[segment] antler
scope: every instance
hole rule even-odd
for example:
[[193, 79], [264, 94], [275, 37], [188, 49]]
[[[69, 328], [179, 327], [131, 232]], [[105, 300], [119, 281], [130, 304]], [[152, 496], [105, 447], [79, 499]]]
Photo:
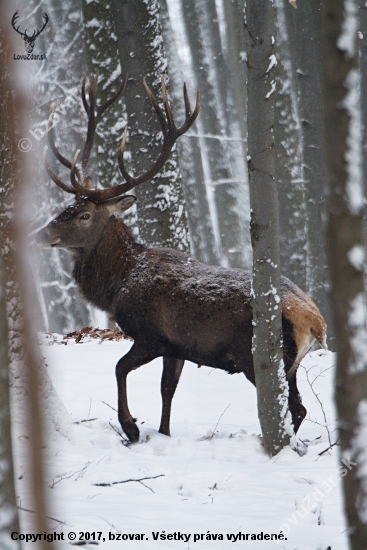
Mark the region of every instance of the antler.
[[85, 75], [82, 84], [82, 99], [85, 110], [88, 116], [88, 126], [87, 135], [80, 162], [81, 170], [76, 167], [79, 150], [75, 154], [73, 162], [68, 161], [56, 148], [53, 135], [52, 122], [57, 105], [55, 105], [50, 117], [48, 127], [48, 134], [50, 146], [57, 159], [65, 166], [70, 169], [70, 176], [72, 187], [63, 183], [51, 170], [46, 159], [46, 147], [44, 154], [44, 160], [47, 172], [56, 184], [65, 191], [87, 198], [96, 203], [102, 203], [119, 196], [140, 184], [150, 180], [157, 174], [167, 160], [176, 140], [190, 128], [195, 121], [200, 111], [200, 90], [197, 91], [196, 105], [192, 114], [185, 83], [183, 88], [186, 118], [181, 127], [176, 127], [168, 100], [165, 82], [162, 76], [162, 94], [165, 113], [163, 112], [150, 88], [144, 79], [144, 86], [159, 120], [163, 136], [163, 144], [161, 152], [156, 161], [146, 172], [137, 177], [130, 176], [124, 165], [123, 155], [127, 136], [127, 127], [125, 127], [119, 153], [118, 162], [120, 170], [126, 182], [107, 189], [99, 190], [89, 188], [90, 178], [83, 175], [90, 156], [97, 123], [103, 113], [120, 95], [124, 90], [127, 80], [127, 74], [119, 91], [109, 100], [100, 107], [96, 107], [96, 94], [98, 79], [98, 74], [91, 78], [89, 89], [89, 104], [86, 98], [85, 89], [86, 79]]
[[33, 32], [32, 38], [36, 39], [42, 31], [43, 31], [47, 24], [49, 19], [48, 15], [45, 12], [42, 17], [43, 19], [44, 17], [45, 21], [41, 29]]
[[20, 26], [20, 25], [17, 27], [15, 27], [16, 21], [19, 16], [19, 10], [17, 10], [14, 14], [11, 21], [11, 24], [14, 30], [19, 33], [22, 37], [23, 38], [27, 35], [23, 33], [19, 30]]
[[98, 81], [98, 72], [96, 76], [91, 78], [89, 89], [89, 105], [85, 95], [85, 91], [86, 75], [84, 75], [82, 83], [82, 96], [83, 104], [88, 116], [88, 125], [87, 134], [83, 150], [81, 165], [81, 172], [76, 166], [76, 156], [72, 163], [60, 153], [55, 144], [53, 128], [53, 122], [56, 109], [58, 104], [56, 103], [49, 118], [47, 131], [49, 144], [52, 151], [59, 162], [70, 170], [70, 176], [72, 187], [62, 182], [52, 171], [47, 161], [46, 153], [47, 151], [47, 145], [45, 146], [43, 156], [44, 164], [47, 172], [53, 181], [61, 188], [65, 191], [77, 195], [84, 195], [88, 187], [82, 185], [85, 180], [87, 186], [90, 182], [90, 177], [85, 177], [84, 173], [86, 165], [89, 159], [92, 148], [97, 123], [100, 119], [102, 114], [123, 92], [127, 82], [128, 75], [126, 75], [118, 91], [108, 100], [102, 105], [96, 109], [96, 92]]
[[183, 90], [184, 96], [186, 117], [185, 121], [180, 128], [176, 127], [168, 100], [165, 82], [162, 76], [161, 83], [163, 100], [166, 116], [164, 114], [151, 90], [144, 79], [143, 83], [149, 98], [155, 110], [160, 123], [163, 136], [163, 145], [162, 150], [158, 158], [152, 167], [143, 174], [135, 178], [130, 175], [126, 170], [124, 165], [123, 156], [126, 140], [127, 128], [125, 128], [124, 134], [120, 149], [118, 161], [120, 170], [127, 183], [116, 187], [124, 188], [124, 192], [128, 191], [136, 186], [153, 178], [159, 171], [167, 160], [170, 153], [176, 140], [188, 130], [196, 120], [200, 110], [200, 90], [197, 91], [196, 106], [192, 114], [187, 92], [186, 84], [184, 84]]

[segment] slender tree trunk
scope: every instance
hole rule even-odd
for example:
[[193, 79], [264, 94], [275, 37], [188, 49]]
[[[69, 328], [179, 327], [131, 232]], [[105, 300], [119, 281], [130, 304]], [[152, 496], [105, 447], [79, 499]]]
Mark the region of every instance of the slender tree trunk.
[[[129, 80], [124, 94], [125, 98], [129, 131], [129, 146], [132, 157], [132, 165], [136, 176], [145, 171], [155, 162], [162, 148], [162, 141], [159, 124], [154, 110], [148, 98], [143, 85], [144, 77], [157, 98], [161, 96], [160, 88], [162, 76], [167, 77], [167, 63], [163, 50], [158, 1], [146, 2], [142, 0], [113, 0], [113, 12], [121, 65], [123, 72], [129, 72]], [[151, 246], [168, 246], [181, 250], [189, 250], [186, 216], [176, 150], [174, 150], [161, 173], [150, 182], [134, 189], [138, 198], [137, 207], [139, 222], [139, 236], [141, 241]]]
[[[32, 150], [27, 154], [36, 160], [30, 167], [30, 176], [39, 182], [34, 191], [36, 200], [33, 230], [50, 221], [58, 208], [63, 208], [70, 200], [70, 196], [59, 189], [49, 178], [43, 165], [42, 158], [43, 149], [47, 142], [47, 123], [50, 112], [57, 99], [59, 103], [56, 111], [59, 120], [55, 127], [56, 141], [64, 156], [71, 159], [84, 136], [86, 129], [80, 97], [81, 80], [86, 68], [84, 51], [81, 0], [45, 0], [42, 8], [49, 16], [49, 22], [45, 30], [37, 40], [38, 51], [47, 53], [47, 60], [35, 63], [24, 62], [28, 72], [30, 113], [27, 121], [29, 125], [23, 137], [27, 137], [32, 142]], [[37, 283], [41, 314], [35, 314], [35, 320], [38, 330], [66, 333], [93, 323], [91, 308], [81, 300], [76, 285], [71, 276], [72, 264], [70, 256], [67, 252], [54, 249], [51, 254], [33, 245], [32, 268]], [[69, 179], [68, 171], [54, 160], [49, 150], [48, 157], [54, 172], [65, 182]], [[20, 16], [31, 12], [40, 16], [39, 0], [28, 0], [26, 10], [20, 10]], [[32, 25], [32, 21], [27, 20], [28, 25]]]
[[[214, 265], [218, 263], [215, 239], [211, 222], [209, 204], [205, 184], [205, 179], [200, 148], [200, 138], [191, 131], [178, 140], [177, 145], [184, 196], [187, 213], [191, 254], [204, 263]], [[178, 121], [184, 120], [185, 116], [184, 106], [182, 100], [182, 88], [185, 78], [182, 61], [177, 50], [177, 34], [172, 26], [176, 23], [171, 21], [170, 14], [166, 0], [160, 0], [162, 28], [168, 61], [168, 68], [171, 86], [172, 104]], [[195, 83], [192, 78], [186, 79], [192, 94], [195, 90]]]
[[228, 97], [233, 96], [228, 76], [228, 67], [223, 56], [218, 19], [214, 0], [207, 1], [199, 0], [186, 0], [181, 4], [187, 38], [192, 52], [192, 67], [198, 87], [202, 90], [202, 104], [200, 118], [197, 122], [206, 185], [212, 224], [217, 248], [217, 263], [234, 267], [243, 267], [245, 262], [243, 251], [244, 247], [243, 228], [238, 213], [238, 188], [244, 184], [239, 177], [240, 171], [236, 171], [236, 157], [228, 140], [229, 134], [228, 128], [229, 118], [226, 111], [232, 108], [228, 103]]
[[[325, 78], [325, 93], [324, 102], [328, 180], [328, 215], [326, 235], [331, 277], [331, 300], [337, 351], [336, 398], [339, 420], [340, 448], [344, 471], [343, 482], [345, 500], [344, 504], [349, 526], [349, 541], [352, 550], [365, 550], [367, 538], [367, 315], [367, 302], [363, 279], [364, 271], [363, 219], [364, 197], [362, 150], [361, 109], [359, 94], [360, 82], [357, 41], [358, 15], [357, 1], [326, 0], [323, 7], [322, 22], [323, 50], [323, 67]], [[345, 468], [346, 459], [352, 467]], [[344, 24], [347, 16], [349, 25]]]
[[10, 398], [9, 393], [9, 376], [8, 335], [7, 318], [5, 294], [5, 271], [3, 261], [0, 257], [0, 442], [0, 462], [1, 466], [0, 485], [0, 547], [4, 550], [16, 550], [20, 549], [20, 542], [11, 540], [11, 533], [15, 531], [19, 532], [19, 527], [15, 489], [14, 482], [14, 475], [11, 432]]
[[306, 2], [298, 2], [296, 10], [285, 0], [284, 8], [291, 47], [290, 52], [295, 88], [297, 96], [302, 138], [303, 171], [305, 204], [305, 212], [307, 227], [307, 266], [305, 271], [306, 279], [305, 289], [319, 307], [328, 326], [328, 339], [329, 347], [333, 348], [333, 339], [331, 322], [330, 303], [328, 293], [328, 270], [325, 247], [324, 246], [326, 181], [326, 165], [325, 142], [323, 120], [323, 112], [321, 26], [321, 5], [319, 0], [310, 0]]
[[308, 292], [307, 281], [308, 232], [305, 199], [303, 153], [303, 138], [298, 105], [294, 71], [290, 52], [294, 47], [289, 36], [285, 10], [293, 9], [289, 4], [288, 0], [276, 0], [277, 23], [278, 33], [276, 53], [278, 62], [277, 69], [277, 83], [275, 128], [276, 140], [276, 179], [280, 206], [279, 210], [281, 253], [281, 272], [303, 289]]
[[[11, 541], [11, 534], [14, 530], [19, 532], [19, 527], [15, 489], [11, 433], [11, 414], [10, 407], [8, 329], [6, 290], [7, 285], [6, 281], [4, 256], [6, 251], [4, 240], [8, 237], [4, 231], [8, 224], [7, 220], [9, 213], [8, 192], [14, 181], [14, 169], [15, 165], [14, 144], [12, 137], [13, 125], [11, 105], [12, 101], [9, 83], [10, 77], [8, 67], [8, 52], [5, 43], [5, 31], [1, 28], [0, 49], [0, 65], [1, 69], [0, 82], [0, 105], [2, 114], [0, 125], [0, 180], [1, 184], [0, 201], [0, 233], [1, 237], [0, 276], [0, 466], [0, 547], [5, 550], [20, 550], [20, 541]], [[0, 10], [2, 16], [5, 10]]]
[[288, 393], [282, 353], [282, 317], [280, 291], [280, 268], [279, 229], [275, 175], [274, 122], [275, 92], [275, 70], [277, 62], [275, 56], [275, 9], [271, 0], [246, 3], [246, 28], [248, 75], [248, 141], [250, 194], [252, 214], [251, 219], [251, 235], [253, 247], [252, 303], [253, 309], [253, 354], [259, 416], [265, 447], [268, 453], [273, 456], [289, 443], [293, 432], [288, 409]]
[[[5, 550], [11, 550], [20, 548], [19, 542], [11, 540], [11, 531], [19, 531], [16, 499], [14, 487], [14, 471], [11, 456], [10, 415], [9, 405], [10, 387], [12, 391], [12, 402], [16, 397], [17, 403], [23, 414], [29, 405], [28, 414], [22, 421], [27, 426], [31, 444], [31, 450], [29, 454], [29, 478], [31, 486], [34, 509], [36, 513], [35, 529], [43, 531], [46, 527], [42, 452], [42, 420], [35, 412], [39, 403], [38, 382], [38, 373], [30, 372], [32, 364], [22, 362], [26, 355], [24, 333], [30, 330], [32, 323], [28, 317], [29, 327], [24, 321], [24, 309], [20, 298], [21, 288], [26, 276], [17, 261], [19, 254], [19, 242], [16, 237], [15, 210], [21, 220], [16, 191], [20, 186], [22, 167], [20, 156], [19, 138], [16, 134], [16, 126], [21, 126], [24, 105], [22, 101], [14, 99], [17, 94], [10, 70], [11, 65], [5, 42], [6, 31], [1, 28], [0, 61], [1, 74], [0, 83], [0, 96], [2, 104], [1, 139], [0, 153], [1, 179], [1, 226], [2, 244], [0, 313], [1, 321], [1, 387], [0, 429], [1, 433], [0, 446], [1, 464], [0, 489], [0, 545]], [[1, 8], [0, 14], [3, 21], [7, 13], [7, 9]], [[46, 544], [40, 541], [39, 548], [46, 550]], [[31, 391], [32, 381], [36, 386], [36, 393]], [[11, 344], [9, 351], [6, 340], [9, 336]], [[8, 375], [9, 358], [12, 362]], [[14, 423], [14, 413], [12, 419]]]

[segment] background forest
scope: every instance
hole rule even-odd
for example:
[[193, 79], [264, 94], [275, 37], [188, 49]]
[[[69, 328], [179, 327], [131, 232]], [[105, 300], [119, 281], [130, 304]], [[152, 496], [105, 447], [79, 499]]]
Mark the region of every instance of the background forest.
[[[137, 4], [116, 5], [106, 2], [87, 2], [78, 8], [76, 3], [54, 2], [34, 6], [34, 21], [27, 15], [27, 26], [40, 26], [38, 19], [42, 11], [49, 13], [50, 21], [47, 30], [38, 39], [37, 46], [47, 53], [47, 61], [26, 65], [30, 80], [29, 96], [32, 100], [30, 132], [25, 136], [32, 141], [32, 158], [42, 158], [50, 106], [59, 101], [56, 135], [64, 156], [72, 158], [87, 126], [79, 99], [82, 74], [93, 75], [98, 69], [102, 86], [101, 102], [116, 90], [120, 74], [129, 73], [130, 83], [118, 105], [108, 111], [98, 131], [97, 153], [94, 159], [99, 186], [104, 187], [118, 183], [117, 155], [123, 129], [127, 121], [132, 136], [129, 142], [132, 169], [138, 174], [148, 166], [160, 146], [158, 122], [141, 82], [144, 78], [159, 97], [161, 75], [166, 77], [176, 120], [183, 120], [182, 84], [186, 81], [192, 103], [198, 87], [201, 91], [202, 105], [200, 116], [194, 128], [177, 143], [177, 152], [163, 174], [156, 177], [152, 183], [137, 189], [136, 212], [127, 220], [140, 242], [153, 246], [164, 245], [186, 250], [205, 263], [251, 269], [252, 256], [249, 226], [250, 212], [246, 160], [247, 156], [245, 38], [237, 3], [184, 0], [148, 4], [149, 9], [139, 9]], [[296, 10], [286, 3], [278, 9], [280, 87], [276, 102], [277, 116], [276, 141], [282, 271], [313, 298], [328, 322], [326, 262], [322, 236], [326, 164], [322, 120], [320, 17], [318, 3], [302, 3]], [[92, 311], [80, 300], [75, 298], [77, 291], [71, 277], [67, 254], [56, 250], [50, 255], [35, 249], [33, 263], [41, 311], [39, 329], [66, 332], [95, 323]], [[36, 170], [37, 217], [34, 221], [34, 228], [42, 226], [70, 199], [49, 180], [42, 163], [32, 163], [31, 169]], [[145, 143], [134, 144], [134, 135], [146, 133]], [[112, 24], [117, 17], [121, 23], [116, 30]], [[128, 36], [127, 29], [133, 22], [133, 33]], [[59, 166], [53, 169], [62, 177]], [[19, 37], [19, 52], [23, 46]]]
[[[97, 186], [105, 188], [122, 182], [116, 162], [125, 124], [129, 129], [125, 158], [128, 170], [136, 175], [147, 170], [159, 154], [161, 143], [159, 124], [143, 86], [143, 78], [161, 101], [161, 76], [165, 78], [176, 124], [186, 118], [182, 90], [185, 81], [192, 106], [198, 87], [201, 93], [201, 112], [194, 126], [180, 138], [163, 170], [152, 181], [133, 190], [138, 200], [123, 218], [136, 239], [147, 246], [165, 246], [184, 251], [206, 264], [253, 270], [250, 214], [251, 138], [256, 132], [256, 113], [261, 113], [264, 97], [251, 93], [251, 35], [246, 17], [253, 3], [243, 0], [31, 0], [26, 3], [14, 0], [2, 8], [1, 66], [6, 67], [1, 76], [2, 128], [0, 209], [8, 323], [10, 342], [12, 400], [23, 399], [17, 381], [24, 375], [24, 347], [19, 337], [22, 327], [16, 271], [27, 272], [27, 288], [32, 296], [32, 313], [25, 316], [31, 342], [35, 331], [64, 334], [89, 326], [105, 328], [112, 325], [107, 316], [82, 300], [72, 276], [71, 258], [62, 250], [39, 250], [34, 235], [70, 202], [70, 197], [50, 181], [42, 162], [50, 112], [56, 101], [55, 130], [57, 147], [70, 160], [84, 139], [87, 122], [80, 96], [81, 79], [99, 73], [98, 99], [101, 104], [116, 92], [124, 75], [130, 75], [124, 95], [106, 112], [98, 128], [89, 169]], [[281, 273], [291, 279], [316, 302], [328, 326], [328, 347], [339, 354], [336, 378], [339, 417], [349, 424], [341, 430], [341, 448], [360, 464], [350, 487], [345, 480], [345, 499], [349, 525], [361, 524], [357, 536], [350, 542], [352, 550], [366, 550], [363, 540], [367, 532], [366, 432], [367, 366], [367, 322], [365, 289], [366, 255], [366, 131], [367, 43], [367, 10], [363, 1], [272, 0], [273, 14], [264, 24], [275, 51], [263, 74], [275, 69], [274, 87], [266, 98], [273, 102], [272, 155], [278, 198], [279, 233]], [[12, 256], [15, 231], [10, 222], [14, 209], [14, 190], [27, 171], [27, 185], [22, 184], [24, 217], [30, 220], [22, 268]], [[25, 53], [24, 40], [11, 29], [10, 20], [18, 9], [17, 28], [41, 29], [45, 12], [49, 21], [35, 43], [34, 53], [45, 54], [45, 60], [15, 60]], [[49, 155], [50, 168], [63, 180], [67, 179], [67, 172]], [[330, 447], [338, 442], [327, 431]], [[8, 65], [5, 34], [12, 59]], [[20, 179], [12, 161], [24, 173]], [[44, 386], [53, 391], [49, 378]], [[264, 217], [268, 213], [264, 195]]]

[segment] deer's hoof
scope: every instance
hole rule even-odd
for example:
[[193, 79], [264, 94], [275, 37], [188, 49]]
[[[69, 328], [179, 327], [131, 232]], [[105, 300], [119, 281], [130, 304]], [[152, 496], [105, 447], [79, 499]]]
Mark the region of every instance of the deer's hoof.
[[135, 423], [133, 422], [129, 422], [125, 421], [127, 422], [121, 422], [121, 426], [124, 432], [132, 444], [133, 443], [138, 443], [139, 439], [139, 430]]

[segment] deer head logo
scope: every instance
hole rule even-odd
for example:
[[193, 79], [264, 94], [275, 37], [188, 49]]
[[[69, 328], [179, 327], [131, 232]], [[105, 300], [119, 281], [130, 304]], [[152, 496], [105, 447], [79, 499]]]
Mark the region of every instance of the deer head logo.
[[16, 11], [12, 18], [11, 24], [15, 31], [20, 34], [23, 39], [25, 43], [25, 47], [28, 54], [32, 53], [37, 37], [38, 37], [47, 25], [49, 18], [45, 12], [42, 17], [44, 21], [42, 28], [39, 30], [34, 30], [31, 36], [27, 35], [27, 29], [23, 32], [19, 31], [20, 25], [16, 28], [16, 21], [19, 16], [19, 11]]

